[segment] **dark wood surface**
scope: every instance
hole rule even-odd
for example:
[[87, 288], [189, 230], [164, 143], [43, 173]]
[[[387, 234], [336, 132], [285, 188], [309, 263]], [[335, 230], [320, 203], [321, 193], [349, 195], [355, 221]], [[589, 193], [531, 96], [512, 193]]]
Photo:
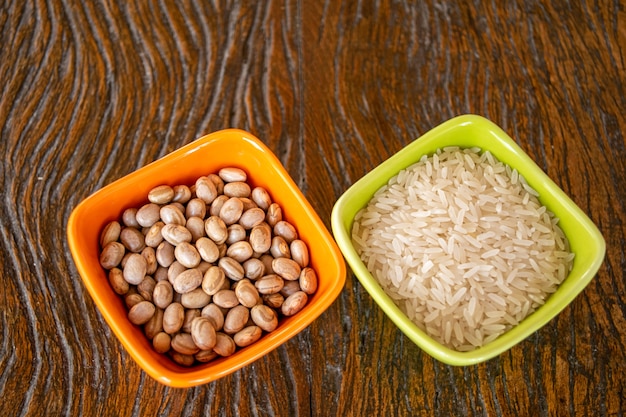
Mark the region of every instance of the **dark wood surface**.
[[[4, 1], [0, 6], [0, 128], [1, 180], [0, 405], [3, 415], [242, 415], [276, 416], [583, 415], [621, 416], [626, 414], [626, 225], [626, 117], [626, 7], [624, 1], [486, 2], [408, 1], [161, 2], [41, 1]], [[329, 228], [333, 202], [356, 180], [400, 148], [443, 121], [463, 113], [482, 114], [503, 127], [598, 225], [607, 242], [607, 257], [595, 279], [556, 319], [513, 349], [484, 364], [463, 368], [446, 366], [425, 354], [397, 330], [349, 271], [345, 288], [334, 304], [305, 331], [264, 358], [221, 380], [191, 389], [172, 389], [154, 382], [130, 358], [104, 322], [81, 281], [69, 253], [65, 230], [71, 210], [84, 198], [101, 187], [207, 133], [227, 127], [245, 128], [263, 140], [278, 156]]]

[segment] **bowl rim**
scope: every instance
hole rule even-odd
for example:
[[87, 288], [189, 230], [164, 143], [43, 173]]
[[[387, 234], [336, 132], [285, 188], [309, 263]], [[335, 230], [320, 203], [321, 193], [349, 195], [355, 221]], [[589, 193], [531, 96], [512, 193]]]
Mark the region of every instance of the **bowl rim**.
[[[145, 165], [98, 189], [79, 202], [72, 211], [69, 217], [66, 231], [70, 252], [79, 275], [99, 312], [124, 348], [138, 365], [152, 378], [165, 385], [181, 388], [191, 387], [211, 382], [238, 370], [262, 357], [297, 335], [328, 309], [340, 294], [345, 284], [346, 274], [346, 265], [339, 249], [326, 226], [275, 154], [259, 139], [250, 133], [240, 129], [224, 129], [204, 135], [156, 160]], [[234, 355], [219, 360], [219, 366], [212, 366], [213, 363], [199, 365], [192, 368], [184, 368], [178, 365], [171, 366], [149, 356], [141, 345], [144, 341], [138, 341], [130, 331], [121, 328], [107, 304], [105, 297], [98, 293], [91, 270], [95, 268], [93, 260], [87, 260], [83, 255], [90, 250], [83, 248], [81, 244], [81, 225], [86, 221], [85, 217], [95, 206], [97, 200], [112, 190], [119, 189], [161, 166], [170, 166], [178, 161], [184, 161], [187, 155], [204, 150], [210, 149], [213, 142], [226, 140], [245, 144], [245, 149], [254, 152], [254, 157], [263, 163], [269, 163], [284, 187], [289, 193], [287, 197], [272, 198], [279, 202], [287, 198], [296, 200], [300, 212], [304, 213], [308, 221], [294, 221], [301, 224], [311, 224], [307, 228], [310, 233], [315, 232], [320, 235], [315, 237], [325, 245], [323, 252], [329, 254], [328, 259], [323, 259], [323, 265], [331, 272], [324, 273], [327, 278], [326, 291], [317, 293], [313, 302], [309, 302], [302, 313], [284, 319], [287, 323], [273, 332], [264, 335], [264, 344], [256, 343], [241, 350]], [[147, 196], [143, 195], [136, 198], [147, 202]], [[218, 164], [231, 165], [228, 159]], [[134, 202], [126, 202], [127, 207], [133, 206]], [[164, 361], [174, 362], [167, 358], [163, 357]], [[162, 178], [154, 180], [162, 183]], [[311, 239], [311, 234], [305, 236]]]
[[[524, 340], [555, 317], [583, 290], [595, 275], [603, 262], [606, 244], [599, 230], [589, 218], [548, 176], [513, 139], [498, 126], [483, 116], [466, 114], [449, 119], [425, 133], [376, 166], [346, 190], [335, 203], [331, 213], [331, 225], [334, 236], [348, 264], [357, 278], [376, 303], [407, 337], [432, 357], [448, 365], [465, 366], [480, 363], [499, 355]], [[366, 204], [376, 190], [402, 169], [419, 160], [422, 155], [431, 153], [442, 146], [436, 146], [441, 138], [450, 139], [451, 135], [468, 129], [477, 129], [483, 133], [491, 145], [497, 145], [500, 151], [517, 162], [514, 166], [541, 195], [550, 195], [551, 207], [543, 201], [549, 210], [558, 206], [569, 213], [572, 221], [576, 221], [588, 243], [585, 265], [580, 266], [575, 282], [570, 279], [571, 273], [552, 296], [532, 314], [493, 341], [469, 352], [462, 352], [449, 348], [438, 342], [409, 319], [384, 292], [381, 287], [360, 259], [352, 244], [350, 233], [356, 212]], [[476, 145], [486, 150], [487, 146]], [[493, 155], [502, 160], [501, 156]]]

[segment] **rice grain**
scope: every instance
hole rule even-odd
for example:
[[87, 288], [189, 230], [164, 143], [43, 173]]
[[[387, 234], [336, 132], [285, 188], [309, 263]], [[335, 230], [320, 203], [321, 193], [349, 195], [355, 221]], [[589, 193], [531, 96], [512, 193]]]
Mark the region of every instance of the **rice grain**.
[[544, 303], [566, 277], [574, 258], [556, 217], [539, 202], [537, 192], [529, 186], [521, 174], [500, 162], [487, 150], [446, 147], [401, 171], [376, 193], [366, 207], [357, 213], [352, 231], [352, 240], [364, 264], [402, 311], [422, 329], [444, 345], [460, 351], [468, 351], [491, 341], [517, 324]]

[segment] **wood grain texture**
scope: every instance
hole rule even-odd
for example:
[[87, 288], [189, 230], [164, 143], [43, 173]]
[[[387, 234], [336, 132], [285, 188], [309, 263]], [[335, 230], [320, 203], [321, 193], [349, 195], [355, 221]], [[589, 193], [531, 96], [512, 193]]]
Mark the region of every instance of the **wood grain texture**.
[[[142, 415], [289, 416], [570, 415], [626, 415], [626, 161], [626, 5], [621, 1], [489, 2], [415, 1], [214, 1], [31, 1], [4, 1], [0, 6], [0, 122], [1, 186], [0, 407], [6, 415]], [[154, 382], [129, 358], [96, 309], [75, 270], [64, 232], [71, 209], [93, 191], [209, 132], [232, 126], [252, 131], [275, 152], [328, 227], [333, 202], [356, 180], [409, 142], [445, 120], [464, 112], [485, 115], [506, 130], [596, 223], [607, 241], [607, 256], [597, 276], [579, 297], [548, 325], [511, 350], [486, 363], [466, 368], [449, 367], [429, 357], [399, 332], [349, 271], [345, 288], [330, 309], [302, 333], [262, 359], [214, 383], [190, 389], [172, 389]]]

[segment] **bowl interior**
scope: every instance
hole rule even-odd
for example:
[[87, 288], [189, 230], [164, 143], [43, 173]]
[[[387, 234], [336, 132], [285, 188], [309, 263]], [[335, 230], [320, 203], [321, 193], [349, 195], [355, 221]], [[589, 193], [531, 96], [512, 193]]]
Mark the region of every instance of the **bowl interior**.
[[[468, 365], [478, 363], [496, 356], [524, 339], [544, 325], [570, 303], [595, 275], [603, 260], [605, 251], [605, 243], [598, 229], [586, 215], [536, 164], [509, 136], [496, 125], [481, 116], [463, 115], [452, 119], [431, 130], [399, 151], [360, 179], [341, 196], [333, 208], [331, 219], [334, 236], [349, 265], [363, 286], [391, 319], [411, 340], [432, 356], [450, 365]], [[571, 273], [543, 305], [519, 324], [492, 342], [470, 352], [461, 352], [445, 347], [421, 330], [407, 318], [385, 293], [360, 259], [351, 242], [351, 230], [355, 215], [367, 204], [377, 190], [401, 170], [416, 162], [425, 154], [429, 155], [446, 146], [479, 147], [483, 150], [488, 150], [499, 160], [517, 170], [540, 195], [539, 200], [560, 219], [559, 224], [568, 239], [575, 258]]]
[[[261, 141], [245, 131], [228, 129], [205, 136], [138, 170], [104, 187], [81, 202], [73, 211], [68, 222], [68, 243], [80, 276], [102, 315], [133, 359], [153, 378], [169, 386], [187, 387], [209, 382], [228, 374], [259, 358], [297, 334], [327, 309], [339, 294], [345, 282], [345, 264], [338, 248], [324, 224], [276, 157]], [[110, 288], [106, 274], [99, 263], [99, 235], [105, 224], [120, 217], [125, 208], [139, 206], [147, 202], [147, 191], [158, 185], [193, 184], [199, 176], [214, 173], [225, 166], [234, 166], [246, 170], [250, 186], [264, 186], [274, 201], [281, 205], [283, 217], [296, 227], [301, 238], [309, 247], [311, 264], [318, 274], [318, 288], [304, 309], [294, 316], [282, 320], [278, 328], [250, 346], [239, 350], [232, 356], [189, 368], [178, 365], [166, 356], [156, 353], [140, 328], [131, 324], [127, 318], [127, 310], [122, 299]]]

